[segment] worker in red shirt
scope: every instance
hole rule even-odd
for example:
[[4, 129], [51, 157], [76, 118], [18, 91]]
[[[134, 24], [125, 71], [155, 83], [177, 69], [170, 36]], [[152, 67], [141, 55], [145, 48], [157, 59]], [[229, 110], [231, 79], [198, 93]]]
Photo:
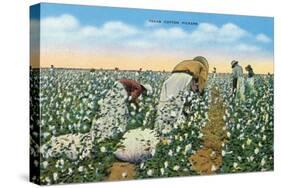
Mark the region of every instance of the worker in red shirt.
[[151, 86], [145, 84], [143, 85], [134, 80], [130, 79], [120, 79], [119, 81], [124, 87], [127, 92], [129, 99], [130, 97], [130, 102], [132, 102], [136, 104], [137, 105], [139, 100], [138, 98], [141, 94], [146, 95], [152, 90]]
[[148, 95], [152, 93], [152, 87], [148, 84], [141, 84], [135, 80], [123, 78], [115, 82], [112, 87], [107, 93], [104, 98], [99, 100], [98, 103], [99, 107], [99, 111], [96, 117], [99, 117], [93, 120], [92, 128], [93, 136], [96, 137], [96, 140], [102, 141], [107, 138], [111, 138], [125, 131], [127, 126], [129, 113], [127, 105], [128, 101], [134, 104], [138, 109], [140, 95]]

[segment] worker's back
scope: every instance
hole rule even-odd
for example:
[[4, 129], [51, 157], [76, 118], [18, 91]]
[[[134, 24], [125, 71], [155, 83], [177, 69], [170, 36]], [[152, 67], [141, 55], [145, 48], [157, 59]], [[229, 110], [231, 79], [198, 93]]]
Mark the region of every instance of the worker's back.
[[207, 62], [205, 63], [195, 60], [184, 60], [175, 66], [172, 72], [174, 73], [179, 72], [184, 72], [190, 74], [196, 79], [198, 79], [199, 89], [200, 92], [202, 92], [205, 86], [208, 76], [208, 67], [209, 69]]
[[233, 78], [236, 78], [243, 77], [243, 70], [241, 66], [239, 65], [235, 65], [235, 66], [232, 70], [232, 74]]
[[196, 75], [200, 75], [199, 74], [202, 68], [203, 69], [207, 69], [207, 67], [205, 66], [200, 62], [193, 60], [185, 60], [179, 63], [174, 67], [173, 72], [189, 72], [189, 71], [194, 74]]

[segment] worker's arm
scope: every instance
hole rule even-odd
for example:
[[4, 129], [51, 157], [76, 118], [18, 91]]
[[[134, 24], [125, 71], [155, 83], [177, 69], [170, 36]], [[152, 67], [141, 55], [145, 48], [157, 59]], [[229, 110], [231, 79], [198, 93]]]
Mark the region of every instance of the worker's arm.
[[208, 72], [204, 67], [202, 70], [201, 68], [200, 74], [198, 79], [199, 87], [199, 91], [201, 94], [205, 91], [204, 90], [207, 80], [208, 76]]
[[237, 78], [238, 76], [238, 71], [236, 67], [232, 69], [232, 76], [233, 78]]
[[138, 98], [141, 94], [142, 93], [142, 89], [141, 86], [135, 86], [132, 92], [131, 91], [132, 102], [137, 103], [139, 102]]

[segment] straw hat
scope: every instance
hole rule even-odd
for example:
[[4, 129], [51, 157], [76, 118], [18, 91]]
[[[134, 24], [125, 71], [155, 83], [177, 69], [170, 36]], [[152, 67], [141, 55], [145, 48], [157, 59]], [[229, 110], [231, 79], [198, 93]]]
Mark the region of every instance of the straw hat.
[[238, 61], [234, 60], [231, 62], [231, 66], [234, 67], [237, 63], [238, 65]]
[[196, 57], [192, 60], [197, 61], [203, 64], [207, 69], [208, 70], [209, 70], [209, 66], [208, 62], [206, 58], [202, 56], [198, 56]]

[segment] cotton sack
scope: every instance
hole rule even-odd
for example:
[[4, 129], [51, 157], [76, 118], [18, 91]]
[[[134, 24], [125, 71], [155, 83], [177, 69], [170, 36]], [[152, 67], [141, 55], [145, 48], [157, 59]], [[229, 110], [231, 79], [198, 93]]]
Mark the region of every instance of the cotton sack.
[[118, 148], [115, 153], [114, 153], [117, 158], [123, 161], [131, 162], [132, 163], [139, 163], [153, 156], [157, 145], [159, 141], [159, 138], [154, 130], [137, 128], [139, 129], [130, 130], [124, 134], [124, 135], [121, 141], [118, 145]]

